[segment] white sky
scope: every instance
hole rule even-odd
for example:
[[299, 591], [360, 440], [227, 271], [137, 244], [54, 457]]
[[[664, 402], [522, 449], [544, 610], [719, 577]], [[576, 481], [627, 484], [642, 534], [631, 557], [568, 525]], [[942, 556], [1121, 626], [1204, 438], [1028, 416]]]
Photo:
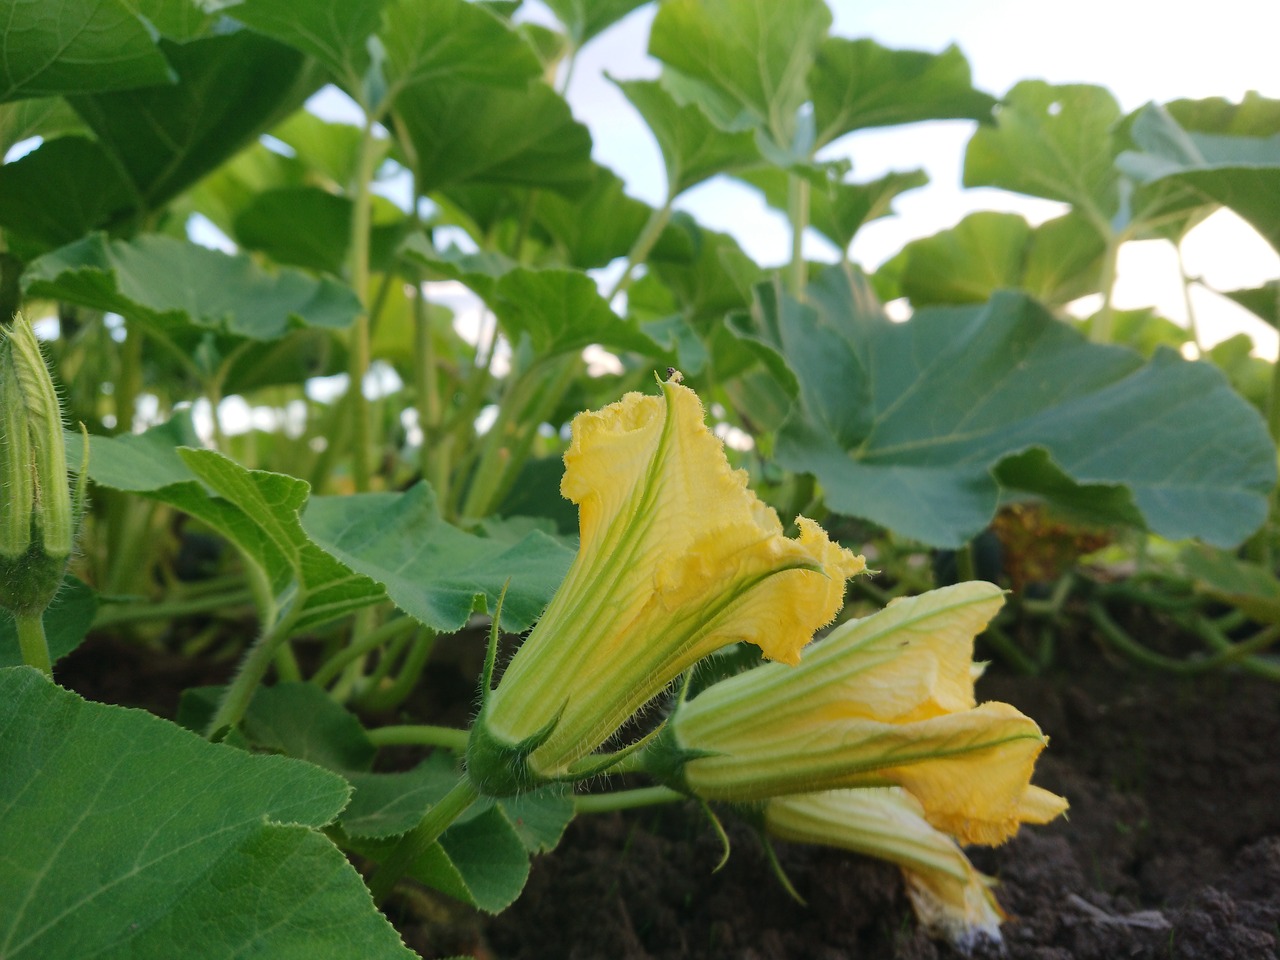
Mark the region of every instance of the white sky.
[[[1100, 84], [1110, 89], [1126, 112], [1152, 101], [1220, 96], [1237, 101], [1249, 89], [1280, 99], [1280, 68], [1275, 46], [1280, 35], [1280, 4], [1270, 0], [1218, 0], [1210, 7], [1128, 0], [1075, 0], [1071, 3], [1002, 0], [828, 0], [835, 18], [832, 33], [853, 37], [870, 36], [886, 46], [937, 52], [956, 42], [969, 59], [976, 87], [999, 97], [1021, 79]], [[1016, 210], [1036, 223], [1062, 212], [1063, 206], [986, 188], [965, 190], [960, 187], [963, 151], [974, 124], [952, 121], [891, 128], [852, 135], [834, 145], [834, 154], [852, 158], [855, 180], [871, 179], [889, 170], [925, 167], [932, 183], [897, 200], [898, 215], [867, 226], [854, 241], [851, 258], [873, 270], [909, 240], [948, 228], [974, 209]], [[660, 152], [639, 117], [602, 72], [622, 78], [655, 76], [659, 65], [644, 53], [653, 6], [635, 12], [587, 46], [580, 55], [567, 96], [576, 116], [592, 129], [596, 159], [620, 173], [634, 196], [652, 203], [661, 203], [664, 186]], [[1224, 211], [1196, 229], [1183, 245], [1188, 272], [1223, 290], [1253, 286], [1280, 275], [1280, 259], [1246, 224]], [[775, 265], [787, 259], [790, 241], [784, 217], [766, 208], [753, 190], [718, 177], [684, 195], [679, 204], [709, 226], [732, 233], [758, 262]], [[1155, 305], [1168, 318], [1185, 323], [1186, 313], [1175, 253], [1167, 243], [1131, 243], [1122, 250], [1115, 304], [1121, 308]], [[1277, 332], [1226, 300], [1197, 287], [1192, 300], [1205, 340], [1210, 344], [1242, 330], [1254, 336], [1261, 354], [1276, 356]], [[817, 259], [834, 259], [835, 251], [814, 236], [805, 251]], [[541, 20], [537, 3], [525, 4], [530, 17]]]

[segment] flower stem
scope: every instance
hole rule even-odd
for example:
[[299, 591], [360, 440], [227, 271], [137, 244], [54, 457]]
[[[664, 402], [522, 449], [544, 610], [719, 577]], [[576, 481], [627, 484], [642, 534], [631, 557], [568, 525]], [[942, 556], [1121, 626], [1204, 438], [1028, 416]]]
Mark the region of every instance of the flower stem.
[[38, 669], [47, 676], [52, 676], [52, 667], [41, 613], [34, 614], [14, 614], [22, 656], [25, 663]]
[[667, 787], [655, 786], [601, 794], [578, 795], [573, 798], [575, 813], [598, 813], [649, 806], [674, 802], [687, 799], [685, 795]]
[[381, 903], [412, 864], [430, 848], [447, 828], [465, 812], [480, 795], [474, 785], [464, 777], [429, 810], [419, 825], [403, 836], [369, 881], [369, 887], [375, 902]]
[[469, 731], [448, 727], [432, 725], [390, 725], [366, 731], [368, 738], [377, 747], [397, 745], [432, 746], [442, 747], [461, 754], [466, 749]]

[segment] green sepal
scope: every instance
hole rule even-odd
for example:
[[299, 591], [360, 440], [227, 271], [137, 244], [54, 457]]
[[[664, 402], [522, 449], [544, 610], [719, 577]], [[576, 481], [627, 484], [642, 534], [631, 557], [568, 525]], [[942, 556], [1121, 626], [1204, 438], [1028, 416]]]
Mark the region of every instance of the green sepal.
[[513, 744], [495, 736], [488, 730], [483, 707], [471, 729], [465, 754], [466, 776], [482, 795], [493, 797], [503, 797], [531, 791], [552, 782], [552, 778], [543, 777], [533, 770], [528, 762], [528, 757], [549, 738], [559, 723], [563, 712], [563, 706], [545, 726], [520, 742]]
[[686, 748], [679, 744], [672, 726], [669, 721], [649, 741], [639, 759], [641, 769], [660, 783], [692, 797], [697, 796], [688, 784], [685, 774], [685, 767], [692, 760], [715, 755], [714, 751], [699, 750]]

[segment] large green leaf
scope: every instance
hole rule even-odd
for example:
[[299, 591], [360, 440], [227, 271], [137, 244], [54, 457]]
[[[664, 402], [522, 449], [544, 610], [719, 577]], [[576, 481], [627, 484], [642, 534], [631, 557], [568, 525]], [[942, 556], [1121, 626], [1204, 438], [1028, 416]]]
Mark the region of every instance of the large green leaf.
[[[307, 538], [298, 518], [310, 492], [306, 482], [281, 474], [245, 468], [213, 451], [170, 445], [183, 432], [180, 426], [160, 426], [139, 437], [92, 438], [88, 474], [98, 484], [136, 493], [169, 504], [197, 518], [234, 544], [253, 571], [253, 580], [269, 588], [278, 615], [289, 615], [296, 633], [313, 628], [384, 598], [382, 587], [346, 567]], [[79, 467], [79, 453], [73, 448], [67, 452], [70, 467]]]
[[1091, 219], [1102, 234], [1119, 208], [1119, 176], [1113, 165], [1112, 128], [1121, 118], [1120, 109], [1111, 93], [1102, 87], [1086, 85], [1051, 85], [1042, 81], [1023, 81], [1012, 87], [997, 109], [995, 126], [980, 127], [970, 141], [965, 155], [964, 186], [991, 186], [1069, 203]]
[[480, 85], [447, 76], [406, 89], [397, 99], [395, 112], [411, 145], [418, 189], [426, 193], [455, 183], [495, 183], [545, 188], [572, 195], [586, 191], [593, 178], [590, 133], [574, 119], [566, 102], [540, 80], [516, 90]]
[[85, 132], [84, 124], [66, 101], [60, 97], [24, 99], [16, 102], [0, 104], [0, 156], [5, 156], [15, 144], [32, 137], [40, 137], [47, 140], [70, 134], [79, 134]]
[[379, 38], [386, 51], [387, 64], [388, 101], [396, 101], [405, 89], [440, 83], [451, 84], [461, 83], [493, 88], [523, 88], [541, 74], [541, 67], [531, 47], [507, 22], [474, 3], [463, 0], [392, 0], [385, 10]]
[[955, 227], [926, 238], [910, 242], [886, 269], [897, 277], [898, 291], [914, 305], [984, 303], [999, 289], [1022, 289], [1049, 306], [1059, 306], [1098, 290], [1105, 241], [1085, 218], [1073, 213], [1033, 228], [1018, 214], [985, 211], [968, 215]]
[[545, 0], [546, 4], [566, 28], [573, 46], [579, 47], [649, 0]]
[[[1021, 460], [1011, 496], [1066, 500], [1076, 513], [1089, 504], [1086, 487], [1122, 488], [1149, 529], [1171, 538], [1199, 537], [1218, 546], [1239, 543], [1263, 522], [1276, 476], [1276, 452], [1259, 415], [1232, 390], [1221, 373], [1208, 364], [1186, 362], [1167, 349], [1147, 363], [1128, 349], [1091, 344], [1024, 295], [1000, 293], [983, 307], [920, 309], [907, 323], [890, 323], [852, 269], [831, 268], [812, 285], [807, 306], [763, 286], [758, 323], [748, 334], [778, 350], [795, 373], [800, 395], [778, 437], [777, 460], [788, 468], [817, 475], [831, 508], [873, 520], [904, 535], [938, 546], [956, 546], [978, 533], [990, 519], [1003, 492], [995, 474], [1005, 460], [1028, 451], [1043, 452], [1038, 461]], [[1098, 511], [1110, 519], [1126, 512], [1109, 494]]]
[[115, 168], [130, 186], [138, 214], [157, 210], [298, 107], [322, 83], [318, 71], [305, 70], [304, 57], [294, 49], [243, 28], [178, 44], [160, 44], [179, 75], [178, 84], [72, 98], [72, 104], [92, 129], [103, 152], [103, 169]]
[[[73, 575], [68, 574], [52, 604], [43, 612], [42, 619], [50, 655], [54, 663], [76, 648], [84, 639], [98, 610], [98, 597], [95, 591]], [[16, 666], [24, 663], [13, 616], [7, 609], [0, 608], [0, 667]]]
[[596, 167], [591, 185], [584, 194], [572, 198], [548, 191], [538, 191], [534, 204], [534, 222], [539, 230], [545, 232], [565, 265], [583, 269], [603, 267], [618, 257], [625, 256], [651, 216], [652, 210], [648, 205], [627, 195], [623, 180], [606, 167]]
[[238, 732], [255, 747], [309, 762], [339, 773], [367, 770], [373, 761], [375, 748], [357, 719], [314, 683], [286, 682], [267, 687], [259, 686], [255, 692]]
[[818, 48], [817, 59], [809, 78], [817, 127], [816, 142], [819, 147], [855, 130], [935, 119], [989, 119], [996, 101], [989, 95], [973, 89], [969, 65], [961, 51], [953, 45], [938, 54], [916, 51], [886, 49], [870, 39], [851, 40], [843, 37], [826, 37]]
[[1201, 202], [1215, 202], [1229, 207], [1250, 223], [1280, 253], [1280, 134], [1261, 137], [1186, 132], [1161, 108], [1149, 105], [1134, 121], [1131, 135], [1143, 152], [1127, 151], [1118, 158], [1117, 165], [1127, 174], [1146, 186], [1173, 184], [1183, 188]]
[[346, 960], [357, 943], [361, 958], [412, 958], [346, 859], [317, 829], [333, 820], [346, 802], [349, 788], [340, 777], [307, 763], [279, 757], [258, 756], [211, 743], [145, 712], [85, 702], [28, 668], [0, 669], [0, 812], [0, 954], [12, 959], [77, 960], [87, 957], [169, 960], [180, 943], [182, 956], [198, 960], [253, 955], [314, 960]]
[[764, 271], [747, 256], [732, 236], [705, 229], [690, 220], [675, 218], [677, 224], [673, 229], [685, 229], [692, 243], [692, 256], [666, 258], [659, 249], [651, 255], [649, 266], [653, 273], [671, 292], [685, 320], [699, 329], [718, 324], [729, 311], [742, 308], [751, 302], [751, 285], [764, 278]]
[[358, 80], [370, 63], [366, 41], [379, 24], [381, 9], [387, 0], [309, 0], [303, 4], [291, 0], [242, 0], [225, 11], [255, 30], [316, 58], [345, 83]]
[[666, 167], [668, 197], [673, 198], [712, 176], [759, 163], [760, 154], [753, 136], [748, 132], [728, 133], [716, 127], [704, 111], [693, 104], [681, 105], [659, 80], [613, 80], [640, 114], [658, 142]]
[[475, 609], [493, 610], [506, 582], [510, 580], [502, 610], [502, 627], [515, 633], [528, 629], [540, 614], [568, 568], [573, 553], [545, 534], [531, 532], [514, 545], [468, 533], [445, 522], [440, 516], [431, 487], [422, 482], [406, 492], [313, 498], [303, 517], [304, 528], [313, 541], [348, 566], [384, 585], [395, 605], [428, 626], [446, 633], [461, 629]]
[[106, 162], [101, 147], [88, 137], [72, 135], [45, 141], [40, 147], [14, 162], [0, 166], [0, 226], [49, 248], [71, 243], [99, 226], [129, 216], [134, 208], [134, 197], [126, 180]]
[[[563, 815], [564, 798], [551, 798], [561, 809], [550, 808], [542, 797], [536, 795], [514, 812], [507, 801], [478, 803], [408, 867], [412, 877], [463, 902], [490, 913], [498, 913], [512, 903], [523, 888], [529, 873], [529, 855], [538, 851], [536, 836], [519, 819], [532, 808], [540, 830], [549, 836], [557, 814]], [[377, 860], [385, 858], [395, 841], [392, 837], [416, 825], [435, 802], [458, 780], [448, 764], [436, 762], [437, 754], [409, 773], [356, 775], [357, 792], [352, 804], [352, 815], [342, 820], [354, 849]], [[573, 816], [570, 802], [567, 817]]]
[[581, 271], [562, 269], [534, 270], [517, 266], [498, 281], [495, 293], [488, 301], [507, 335], [516, 342], [526, 335], [539, 358], [581, 349], [594, 343], [613, 350], [627, 350], [651, 357], [661, 352], [655, 342], [641, 331], [636, 323], [619, 318], [604, 299], [594, 280]]
[[1280, 280], [1272, 280], [1260, 287], [1224, 292], [1224, 294], [1276, 328], [1280, 326]]
[[56, 4], [54, 10], [41, 0], [9, 0], [4, 4], [2, 48], [4, 70], [0, 85], [0, 101], [124, 89], [172, 82], [173, 74], [146, 21], [124, 0], [70, 0]]
[[181, 333], [185, 327], [194, 326], [241, 338], [263, 341], [280, 339], [298, 324], [334, 330], [349, 326], [361, 308], [350, 289], [330, 279], [317, 279], [292, 268], [269, 273], [244, 254], [231, 255], [161, 235], [144, 235], [132, 241], [109, 240], [99, 233], [34, 260], [22, 278], [25, 292], [118, 313], [168, 334]]
[[698, 85], [684, 87], [684, 93], [698, 96], [700, 104], [721, 122], [730, 117], [739, 129], [749, 126], [765, 131], [776, 146], [785, 150], [796, 144], [798, 111], [809, 98], [807, 81], [819, 47], [831, 23], [831, 12], [820, 0], [666, 0], [660, 5], [650, 33], [649, 52]]

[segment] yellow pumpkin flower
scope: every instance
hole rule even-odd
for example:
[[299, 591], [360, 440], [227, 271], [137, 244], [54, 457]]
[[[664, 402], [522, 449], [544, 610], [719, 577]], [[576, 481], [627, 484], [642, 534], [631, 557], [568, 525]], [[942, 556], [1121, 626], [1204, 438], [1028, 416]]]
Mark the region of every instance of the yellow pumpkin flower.
[[988, 583], [968, 582], [896, 602], [866, 618], [843, 624], [809, 650], [802, 664], [793, 668], [767, 664], [710, 686], [694, 699], [678, 705], [660, 741], [650, 747], [650, 769], [705, 799], [754, 802], [785, 794], [814, 792], [836, 788], [899, 785], [918, 798], [930, 823], [967, 843], [997, 844], [1012, 836], [1023, 822], [1046, 823], [1066, 809], [1066, 801], [1029, 783], [1035, 760], [1047, 742], [1035, 722], [1007, 704], [974, 702], [972, 641], [1003, 603], [1001, 590]]
[[789, 841], [838, 847], [892, 862], [901, 868], [913, 908], [923, 928], [932, 936], [945, 938], [966, 954], [982, 940], [1001, 941], [999, 926], [1005, 916], [992, 893], [993, 880], [977, 871], [954, 839], [930, 825], [919, 802], [908, 792], [898, 787], [832, 791], [776, 798], [767, 802], [764, 808], [765, 829], [772, 835]]
[[819, 524], [799, 517], [799, 538], [786, 538], [777, 515], [748, 489], [746, 473], [729, 468], [722, 443], [706, 426], [696, 393], [673, 380], [661, 384], [660, 396], [633, 393], [599, 411], [575, 417], [561, 492], [580, 507], [580, 548], [563, 584], [483, 705], [468, 746], [468, 773], [480, 789], [497, 796], [565, 775], [691, 664], [719, 648], [739, 640], [754, 643], [773, 659], [793, 664], [816, 629], [831, 621], [842, 605], [846, 578], [866, 569], [862, 558], [831, 542]]

